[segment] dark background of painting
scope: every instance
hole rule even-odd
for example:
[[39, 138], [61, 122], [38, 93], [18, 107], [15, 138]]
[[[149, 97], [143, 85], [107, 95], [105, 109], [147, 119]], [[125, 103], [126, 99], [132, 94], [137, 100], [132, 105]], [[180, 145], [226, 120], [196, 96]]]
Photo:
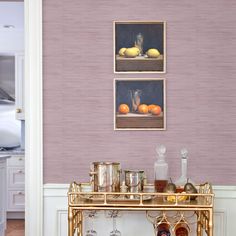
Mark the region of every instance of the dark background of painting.
[[141, 104], [148, 104], [146, 105], [155, 104], [161, 106], [161, 107], [163, 111], [163, 80], [149, 81], [151, 80], [143, 81], [125, 81], [119, 80], [121, 81], [116, 81], [116, 111], [118, 111], [118, 108], [120, 104], [124, 103], [128, 105], [131, 111], [132, 106], [130, 93], [130, 89], [134, 91], [138, 89], [142, 91], [141, 96]]
[[116, 45], [116, 53], [117, 55], [120, 49], [120, 48], [124, 47], [128, 48], [129, 47], [133, 47], [136, 39], [136, 37], [140, 32], [143, 36], [144, 38], [143, 49], [144, 54], [148, 49], [153, 48], [154, 48], [158, 49], [161, 54], [163, 54], [163, 39], [164, 23], [159, 23], [153, 24], [147, 23], [149, 24], [132, 24], [116, 23], [115, 25], [115, 29], [116, 37], [115, 35]]

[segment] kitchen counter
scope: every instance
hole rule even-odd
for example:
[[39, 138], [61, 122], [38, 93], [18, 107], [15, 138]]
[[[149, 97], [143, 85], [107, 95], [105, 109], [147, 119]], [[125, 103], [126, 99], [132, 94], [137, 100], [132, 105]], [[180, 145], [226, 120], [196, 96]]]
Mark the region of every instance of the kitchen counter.
[[0, 151], [0, 156], [5, 155], [12, 155], [10, 156], [15, 155], [24, 155], [25, 154], [25, 150], [17, 149], [16, 150], [12, 150]]
[[0, 152], [0, 161], [3, 160], [8, 159], [6, 158], [10, 158], [10, 155], [4, 154], [2, 155]]

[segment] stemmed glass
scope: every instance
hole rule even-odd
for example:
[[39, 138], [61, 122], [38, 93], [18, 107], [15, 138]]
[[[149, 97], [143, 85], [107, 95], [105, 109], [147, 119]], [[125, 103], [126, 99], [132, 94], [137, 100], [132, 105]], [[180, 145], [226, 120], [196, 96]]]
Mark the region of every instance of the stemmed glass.
[[93, 229], [93, 220], [96, 214], [96, 211], [94, 210], [89, 211], [87, 212], [87, 216], [90, 222], [90, 229], [87, 230], [85, 236], [97, 236], [97, 232]]
[[119, 212], [117, 210], [113, 210], [109, 212], [109, 216], [113, 219], [113, 229], [110, 233], [110, 236], [121, 236], [121, 233], [118, 229], [117, 231], [116, 224], [116, 219], [118, 216]]

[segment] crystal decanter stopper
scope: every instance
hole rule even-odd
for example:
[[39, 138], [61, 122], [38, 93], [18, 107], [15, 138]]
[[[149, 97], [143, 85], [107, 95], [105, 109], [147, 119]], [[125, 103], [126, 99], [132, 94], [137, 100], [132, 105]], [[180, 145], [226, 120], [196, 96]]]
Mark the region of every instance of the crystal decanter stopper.
[[188, 178], [187, 173], [187, 168], [188, 154], [188, 150], [186, 148], [182, 148], [180, 152], [181, 156], [181, 175], [179, 179], [175, 182], [176, 186], [184, 186], [187, 182], [191, 182], [192, 184], [192, 181]]

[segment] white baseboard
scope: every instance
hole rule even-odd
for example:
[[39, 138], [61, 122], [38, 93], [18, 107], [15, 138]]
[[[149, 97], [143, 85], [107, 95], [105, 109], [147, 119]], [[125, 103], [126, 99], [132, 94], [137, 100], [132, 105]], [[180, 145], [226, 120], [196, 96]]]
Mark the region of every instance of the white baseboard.
[[[63, 236], [67, 235], [67, 193], [69, 185], [67, 184], [44, 184], [44, 236]], [[232, 232], [236, 232], [236, 224], [233, 222], [236, 218], [236, 186], [214, 186], [215, 199], [214, 216], [214, 236], [232, 236]], [[152, 228], [150, 223], [146, 221], [145, 215], [142, 213], [130, 213], [126, 212], [122, 214], [122, 217], [117, 220], [117, 227], [123, 228], [121, 229], [126, 232], [122, 235], [138, 236], [149, 235], [154, 235]], [[112, 226], [112, 222], [104, 223], [105, 218], [104, 213], [99, 213], [98, 218], [94, 221], [94, 225], [99, 233], [99, 235], [108, 235], [109, 231]], [[134, 228], [137, 228], [138, 233], [134, 233]], [[132, 229], [130, 233], [128, 228]], [[132, 218], [131, 220], [130, 214], [132, 214]], [[195, 235], [194, 231], [191, 235]], [[85, 224], [86, 227], [86, 221]]]

